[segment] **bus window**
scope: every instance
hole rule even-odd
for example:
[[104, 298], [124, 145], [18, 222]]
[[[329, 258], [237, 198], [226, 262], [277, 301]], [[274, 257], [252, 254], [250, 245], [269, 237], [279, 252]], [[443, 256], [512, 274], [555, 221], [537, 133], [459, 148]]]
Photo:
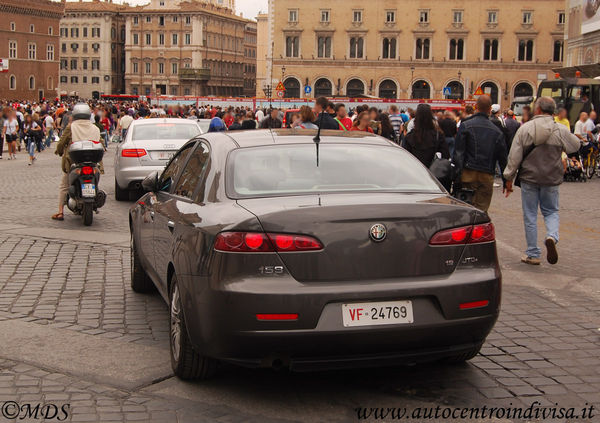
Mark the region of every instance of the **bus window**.
[[555, 100], [556, 104], [562, 104], [564, 101], [564, 95], [562, 87], [558, 86], [553, 87], [551, 86], [545, 86], [547, 87], [542, 87], [538, 96], [539, 97], [550, 97]]

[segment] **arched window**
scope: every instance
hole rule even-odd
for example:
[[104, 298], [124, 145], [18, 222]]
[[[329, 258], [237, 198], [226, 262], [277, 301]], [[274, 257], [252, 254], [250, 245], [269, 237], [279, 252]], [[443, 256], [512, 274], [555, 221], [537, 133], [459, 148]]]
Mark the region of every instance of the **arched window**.
[[382, 81], [379, 86], [379, 95], [377, 95], [381, 98], [396, 99], [397, 97], [397, 87], [396, 83], [392, 80], [387, 79], [387, 80]]
[[534, 93], [534, 89], [533, 88], [529, 83], [523, 82], [516, 85], [514, 91], [514, 97], [533, 97]]
[[300, 98], [300, 82], [295, 78], [290, 77], [290, 78], [285, 79], [284, 83], [285, 91], [285, 98]]
[[350, 58], [362, 58], [364, 53], [364, 39], [361, 37], [353, 37], [351, 38], [350, 39]]
[[412, 99], [427, 99], [431, 98], [431, 90], [430, 86], [428, 82], [423, 80], [418, 80], [413, 83], [412, 88]]
[[563, 58], [564, 44], [562, 40], [557, 40], [554, 42], [553, 49], [553, 61], [556, 62], [562, 62]]
[[387, 59], [395, 59], [396, 57], [396, 38], [384, 38], [382, 42], [382, 58]]
[[490, 96], [491, 99], [493, 104], [498, 104], [499, 94], [498, 86], [494, 83], [489, 81], [482, 84], [481, 87], [484, 93]]
[[11, 75], [9, 79], [9, 89], [12, 90], [16, 90], [17, 86], [16, 80], [16, 76], [15, 75]]
[[35, 80], [34, 76], [30, 76], [29, 79], [29, 90], [34, 90], [35, 88]]
[[431, 43], [429, 38], [417, 38], [416, 41], [415, 58], [417, 59], [421, 59], [426, 60], [430, 59], [430, 43]]
[[314, 97], [316, 98], [324, 96], [327, 97], [332, 95], [332, 85], [330, 81], [328, 79], [324, 78], [320, 78], [315, 82], [314, 91]]
[[452, 39], [450, 40], [450, 44], [449, 59], [452, 60], [463, 60], [464, 56], [464, 40], [459, 38], [460, 39]]
[[364, 95], [365, 88], [363, 83], [361, 80], [357, 79], [351, 79], [347, 84], [346, 91], [346, 95], [349, 97], [360, 97]]
[[458, 81], [451, 81], [445, 86], [450, 89], [451, 93], [448, 95], [447, 93], [445, 96], [446, 99], [460, 100], [464, 99], [464, 88], [462, 83]]

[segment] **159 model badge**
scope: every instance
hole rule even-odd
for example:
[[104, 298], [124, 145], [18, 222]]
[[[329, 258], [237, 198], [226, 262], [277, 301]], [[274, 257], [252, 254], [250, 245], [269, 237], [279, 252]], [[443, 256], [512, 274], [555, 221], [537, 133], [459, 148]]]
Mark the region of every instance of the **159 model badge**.
[[387, 228], [382, 224], [377, 223], [379, 224], [374, 224], [370, 229], [370, 236], [372, 240], [376, 242], [380, 242], [382, 241], [386, 238], [387, 234]]

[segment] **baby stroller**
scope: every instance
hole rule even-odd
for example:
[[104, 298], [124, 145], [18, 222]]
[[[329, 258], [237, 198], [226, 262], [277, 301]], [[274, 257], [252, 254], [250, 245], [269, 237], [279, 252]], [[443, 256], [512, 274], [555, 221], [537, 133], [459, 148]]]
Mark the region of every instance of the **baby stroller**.
[[567, 156], [567, 155], [563, 153], [563, 165], [565, 169], [564, 180], [568, 182], [586, 182], [586, 175], [583, 168], [581, 155], [579, 152]]

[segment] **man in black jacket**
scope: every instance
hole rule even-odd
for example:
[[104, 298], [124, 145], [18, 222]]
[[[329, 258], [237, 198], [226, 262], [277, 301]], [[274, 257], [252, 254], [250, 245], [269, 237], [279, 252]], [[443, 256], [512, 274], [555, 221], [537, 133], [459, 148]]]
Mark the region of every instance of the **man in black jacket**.
[[454, 157], [454, 163], [460, 175], [460, 182], [463, 188], [474, 191], [473, 205], [486, 213], [491, 203], [496, 163], [500, 165], [502, 173], [507, 163], [507, 150], [504, 134], [489, 119], [492, 103], [490, 97], [482, 94], [477, 101], [477, 113], [460, 125], [456, 138]]
[[278, 128], [282, 128], [282, 122], [280, 118], [279, 120], [279, 111], [276, 109], [272, 109], [270, 112], [269, 116], [262, 121], [260, 127], [264, 129]]
[[[316, 99], [314, 108], [314, 112], [317, 117], [315, 123], [319, 127], [324, 130], [329, 129], [336, 130], [340, 130], [339, 123], [326, 112], [329, 102], [326, 97], [320, 97]], [[323, 119], [322, 125], [321, 123], [321, 119]]]

